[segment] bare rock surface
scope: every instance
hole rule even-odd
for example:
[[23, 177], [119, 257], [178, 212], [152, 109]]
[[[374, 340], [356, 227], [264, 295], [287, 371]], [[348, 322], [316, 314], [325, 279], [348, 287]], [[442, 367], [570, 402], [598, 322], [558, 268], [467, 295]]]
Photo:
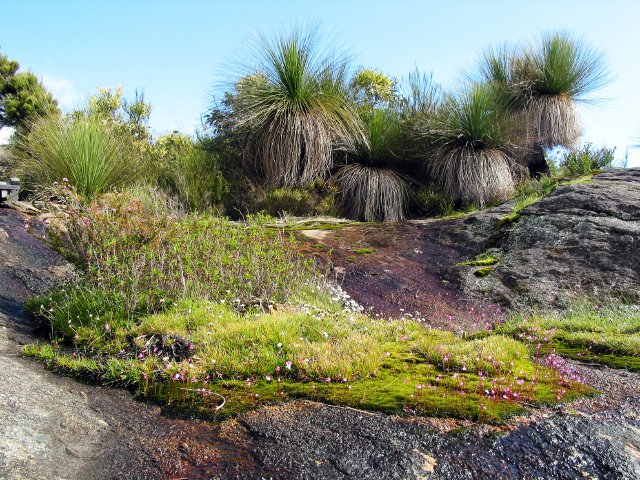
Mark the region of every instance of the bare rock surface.
[[488, 231], [484, 235], [489, 241], [486, 247], [492, 247], [499, 262], [488, 276], [478, 279], [469, 268], [460, 269], [461, 284], [466, 292], [511, 306], [533, 305], [542, 306], [559, 306], [567, 304], [572, 298], [585, 296], [600, 299], [619, 297], [634, 301], [640, 300], [640, 169], [606, 171], [594, 176], [591, 181], [559, 187], [547, 197], [523, 210], [519, 219], [510, 225]]
[[[613, 297], [634, 301], [640, 300], [640, 169], [612, 169], [596, 175], [590, 181], [559, 186], [548, 196], [521, 211], [519, 218], [508, 221], [515, 203], [510, 201], [496, 207], [458, 218], [417, 220], [394, 224], [373, 224], [346, 226], [336, 230], [300, 231], [300, 238], [306, 238], [306, 252], [332, 266], [336, 281], [359, 303], [374, 314], [393, 317], [409, 315], [432, 327], [469, 331], [490, 327], [504, 318], [496, 313], [495, 304], [511, 308], [564, 306], [574, 298], [587, 297], [604, 301]], [[486, 276], [479, 275], [480, 266], [462, 264], [483, 254], [494, 256], [498, 261]]]

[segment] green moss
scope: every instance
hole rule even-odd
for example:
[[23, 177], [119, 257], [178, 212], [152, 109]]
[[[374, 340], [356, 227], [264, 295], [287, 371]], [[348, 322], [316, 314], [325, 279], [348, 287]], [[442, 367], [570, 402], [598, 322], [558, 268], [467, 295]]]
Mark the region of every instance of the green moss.
[[437, 217], [439, 219], [448, 220], [462, 218], [470, 215], [478, 211], [478, 207], [471, 205], [460, 211], [456, 211], [452, 213]]
[[455, 264], [458, 266], [489, 266], [494, 265], [498, 263], [498, 261], [495, 257], [486, 255], [484, 256], [479, 256], [474, 259], [462, 262]]
[[590, 174], [588, 175], [581, 176], [579, 177], [574, 179], [562, 181], [557, 184], [560, 186], [571, 185], [587, 183], [591, 181], [594, 175]]
[[497, 328], [498, 332], [511, 335], [515, 338], [527, 340], [542, 353], [546, 354], [554, 351], [560, 355], [579, 360], [601, 363], [614, 368], [624, 368], [635, 371], [640, 370], [640, 312], [635, 305], [616, 305], [602, 306], [593, 302], [584, 301], [571, 304], [563, 313], [539, 311], [527, 316], [517, 315], [501, 326]]
[[375, 253], [376, 250], [372, 248], [360, 248], [359, 249], [355, 249], [352, 251], [356, 254], [361, 255], [367, 255]]
[[[24, 354], [40, 359], [53, 369], [103, 384], [127, 387], [141, 396], [186, 413], [217, 417], [231, 416], [263, 405], [275, 404], [297, 398], [396, 414], [411, 413], [498, 422], [523, 410], [521, 402], [534, 402], [556, 398], [558, 393], [558, 373], [531, 363], [525, 345], [508, 337], [489, 334], [482, 338], [458, 338], [450, 332], [426, 330], [411, 321], [394, 322], [373, 320], [363, 316], [321, 310], [311, 307], [309, 312], [283, 312], [241, 315], [223, 305], [200, 302], [180, 305], [167, 312], [146, 317], [138, 324], [115, 326], [106, 334], [101, 326], [79, 330], [75, 350], [65, 350], [55, 345], [25, 346]], [[577, 384], [562, 385], [569, 395], [583, 395], [585, 390]], [[176, 348], [182, 344], [186, 348], [182, 355]], [[225, 407], [217, 409], [224, 399]]]
[[488, 267], [483, 267], [478, 269], [474, 271], [474, 275], [477, 277], [482, 278], [487, 276], [492, 272], [493, 268], [494, 267], [486, 266]]
[[552, 345], [558, 355], [577, 360], [587, 362], [593, 362], [602, 364], [613, 368], [622, 369], [626, 369], [631, 371], [640, 372], [640, 356], [633, 356], [602, 351], [594, 351], [582, 345], [577, 345], [560, 338], [554, 340]]
[[508, 214], [506, 214], [500, 218], [498, 223], [496, 228], [500, 228], [508, 224], [515, 223], [521, 217], [520, 213], [516, 212], [512, 212]]
[[[354, 382], [344, 382], [337, 378], [320, 381], [296, 381], [285, 377], [279, 382], [274, 374], [269, 381], [263, 377], [250, 381], [226, 378], [215, 381], [174, 381], [152, 377], [156, 366], [150, 361], [137, 363], [132, 360], [114, 361], [104, 364], [85, 358], [72, 358], [46, 345], [25, 347], [25, 354], [43, 360], [49, 368], [104, 384], [130, 388], [140, 397], [159, 402], [185, 414], [196, 414], [206, 417], [225, 418], [263, 406], [281, 403], [298, 398], [392, 414], [412, 414], [472, 419], [491, 423], [504, 421], [509, 416], [523, 412], [524, 408], [517, 399], [504, 400], [501, 395], [487, 396], [485, 390], [493, 388], [517, 389], [515, 379], [508, 379], [498, 387], [488, 379], [473, 373], [452, 373], [426, 363], [408, 363], [391, 358], [374, 374]], [[538, 366], [520, 377], [528, 382], [520, 389], [523, 399], [548, 404], [557, 403], [558, 386], [553, 372]], [[572, 383], [565, 386], [568, 392], [563, 398], [568, 399], [592, 393], [592, 389]], [[535, 388], [531, 386], [531, 378], [537, 377]], [[216, 409], [224, 401], [224, 408]]]

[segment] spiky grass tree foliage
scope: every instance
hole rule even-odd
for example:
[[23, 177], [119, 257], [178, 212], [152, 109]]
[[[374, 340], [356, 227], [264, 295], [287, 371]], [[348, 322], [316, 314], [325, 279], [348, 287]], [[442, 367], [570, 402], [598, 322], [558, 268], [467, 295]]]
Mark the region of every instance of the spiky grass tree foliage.
[[579, 117], [576, 107], [576, 102], [585, 101], [587, 95], [607, 83], [608, 73], [603, 54], [582, 41], [574, 39], [567, 33], [562, 32], [542, 35], [538, 42], [527, 48], [520, 62], [516, 61], [514, 68], [514, 75], [517, 82], [527, 86], [522, 93], [527, 124], [530, 128], [529, 138], [545, 147], [559, 145], [574, 147], [581, 133]]
[[586, 100], [587, 95], [606, 84], [610, 78], [603, 54], [583, 41], [576, 39], [566, 32], [554, 32], [541, 35], [537, 40], [516, 48], [504, 48], [485, 52], [480, 63], [480, 75], [483, 80], [493, 82], [501, 86], [503, 90], [511, 99], [511, 107], [522, 114], [525, 138], [523, 144], [551, 147], [557, 145], [574, 147], [581, 133], [580, 122], [576, 104]]
[[317, 29], [299, 29], [273, 38], [261, 37], [256, 52], [258, 59], [257, 68], [236, 85], [238, 98], [230, 117], [239, 129], [247, 128], [249, 133], [244, 152], [245, 158], [257, 163], [269, 184], [276, 186], [300, 186], [326, 175], [332, 167], [333, 152], [337, 148], [352, 149], [357, 141], [366, 142], [361, 122], [354, 105], [349, 99], [346, 84], [349, 63], [344, 56], [337, 56], [327, 53], [321, 47]]
[[401, 148], [402, 137], [403, 133], [398, 111], [394, 107], [376, 108], [364, 106], [361, 112], [368, 142], [357, 143], [355, 154], [349, 156], [350, 161], [354, 162], [340, 168], [334, 178], [339, 190], [337, 204], [344, 215], [351, 218], [369, 221], [399, 221], [405, 218], [409, 196], [409, 188], [405, 177], [393, 170], [394, 164], [399, 160], [396, 154]]
[[504, 97], [496, 93], [496, 89], [489, 85], [472, 85], [468, 90], [445, 98], [428, 132], [437, 148], [433, 153], [430, 163], [430, 171], [443, 193], [464, 205], [472, 204], [482, 207], [492, 202], [507, 199], [515, 193], [515, 182], [512, 167], [514, 147], [511, 141], [512, 135], [511, 119], [505, 113]]

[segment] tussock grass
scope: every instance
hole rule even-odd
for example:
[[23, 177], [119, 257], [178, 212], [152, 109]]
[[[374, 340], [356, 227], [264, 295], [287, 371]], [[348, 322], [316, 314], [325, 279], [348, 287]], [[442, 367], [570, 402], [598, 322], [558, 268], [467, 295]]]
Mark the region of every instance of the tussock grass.
[[30, 130], [19, 138], [18, 158], [20, 175], [28, 189], [34, 192], [43, 189], [49, 191], [54, 182], [61, 182], [66, 179], [84, 199], [90, 199], [116, 186], [122, 186], [133, 182], [139, 177], [141, 164], [132, 147], [132, 140], [124, 135], [112, 125], [95, 116], [66, 117], [50, 116], [39, 119], [31, 126]]

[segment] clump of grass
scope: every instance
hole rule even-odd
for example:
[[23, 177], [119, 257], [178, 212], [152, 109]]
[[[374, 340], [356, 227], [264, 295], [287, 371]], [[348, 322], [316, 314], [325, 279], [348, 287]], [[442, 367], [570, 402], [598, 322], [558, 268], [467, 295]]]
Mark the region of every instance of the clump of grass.
[[539, 344], [541, 349], [555, 349], [559, 354], [578, 359], [600, 362], [613, 367], [640, 370], [640, 311], [637, 306], [620, 305], [602, 306], [596, 303], [580, 302], [571, 305], [564, 313], [539, 311], [527, 316], [518, 315], [497, 329], [499, 332]]
[[399, 110], [390, 104], [384, 107], [376, 107], [367, 104], [361, 105], [360, 114], [364, 124], [367, 141], [357, 141], [355, 151], [345, 157], [346, 165], [339, 169], [333, 179], [338, 188], [337, 205], [343, 214], [350, 218], [371, 221], [399, 221], [404, 219], [408, 209], [410, 191], [408, 177], [399, 173], [398, 169], [401, 165], [404, 134]]
[[361, 255], [367, 255], [375, 253], [375, 250], [376, 249], [364, 247], [366, 248], [361, 248], [355, 249], [352, 251], [356, 254]]
[[132, 140], [112, 125], [95, 116], [64, 117], [51, 116], [41, 118], [32, 125], [29, 131], [19, 138], [19, 145], [17, 149], [20, 175], [28, 189], [36, 193], [40, 190], [49, 188], [55, 183], [67, 179], [84, 199], [90, 199], [116, 186], [123, 186], [136, 180], [140, 173], [141, 163], [139, 158], [135, 158]]
[[582, 39], [577, 39], [567, 32], [547, 32], [528, 44], [485, 51], [480, 61], [479, 80], [497, 85], [509, 100], [510, 108], [522, 118], [525, 143], [531, 146], [552, 147], [558, 144], [573, 148], [581, 133], [576, 103], [585, 101], [590, 93], [606, 84], [610, 79], [603, 54], [590, 46]]

